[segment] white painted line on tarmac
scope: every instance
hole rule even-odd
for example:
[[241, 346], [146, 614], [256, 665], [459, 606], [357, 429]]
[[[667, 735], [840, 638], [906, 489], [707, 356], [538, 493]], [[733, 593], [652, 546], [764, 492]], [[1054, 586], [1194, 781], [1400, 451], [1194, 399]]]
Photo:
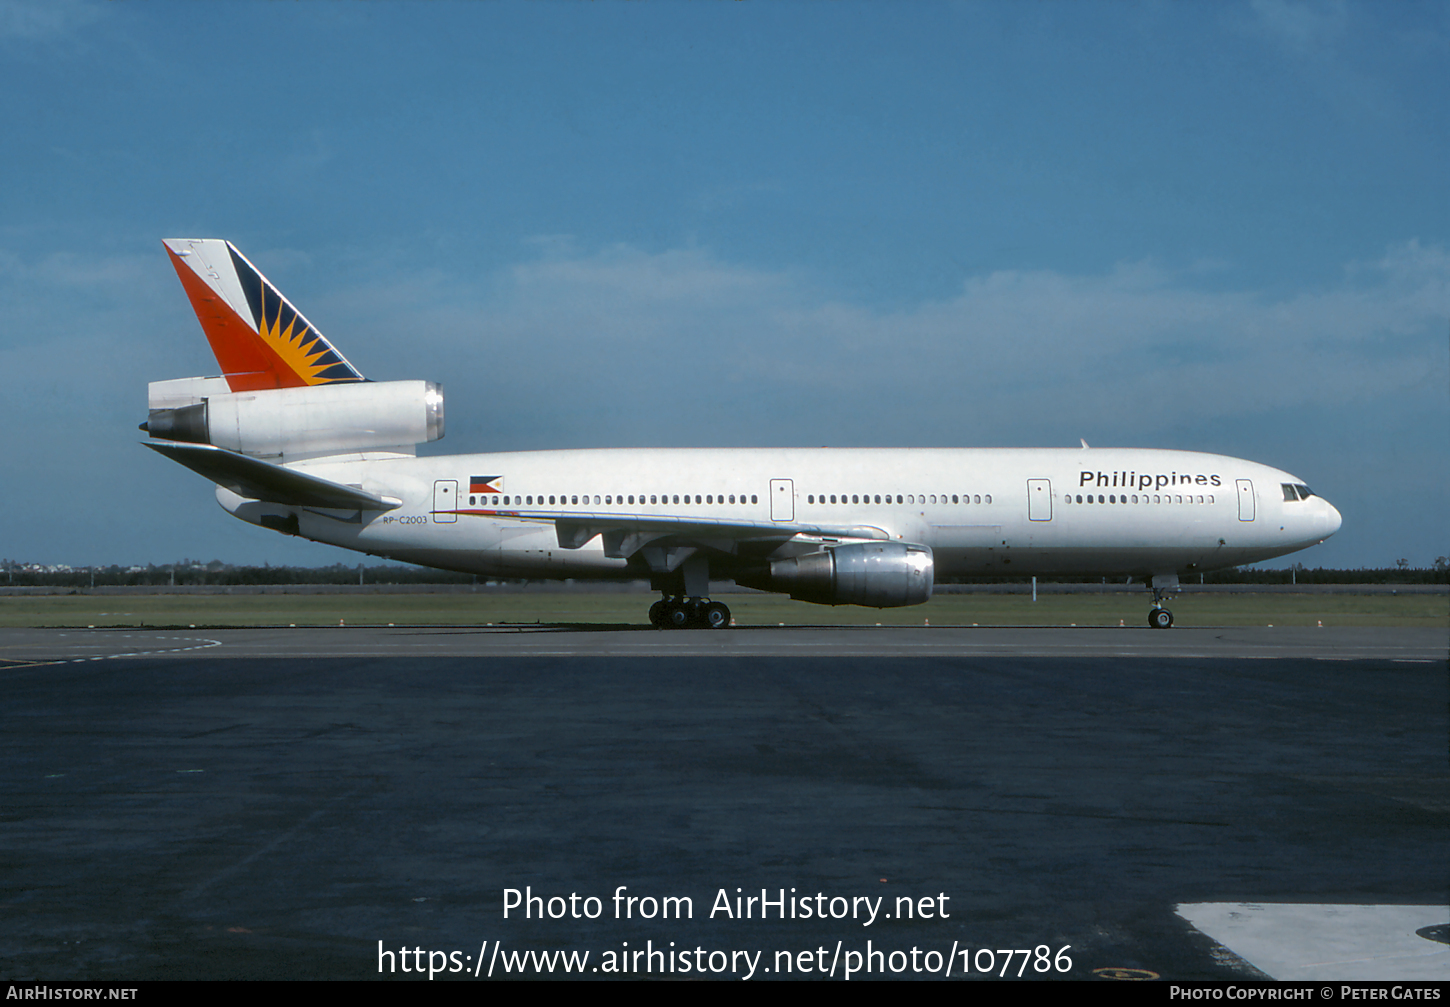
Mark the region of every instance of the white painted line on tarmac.
[[1434, 906], [1239, 903], [1180, 904], [1175, 911], [1190, 924], [1271, 977], [1281, 981], [1450, 981], [1450, 946], [1415, 932], [1450, 923], [1450, 906]]
[[[73, 658], [68, 663], [83, 663], [87, 661], [94, 661], [180, 653], [208, 649], [223, 646], [223, 642], [218, 640], [182, 637], [155, 637], [155, 642], [189, 643], [193, 646], [167, 648], [92, 656], [87, 658]], [[126, 639], [131, 639], [127, 634]]]

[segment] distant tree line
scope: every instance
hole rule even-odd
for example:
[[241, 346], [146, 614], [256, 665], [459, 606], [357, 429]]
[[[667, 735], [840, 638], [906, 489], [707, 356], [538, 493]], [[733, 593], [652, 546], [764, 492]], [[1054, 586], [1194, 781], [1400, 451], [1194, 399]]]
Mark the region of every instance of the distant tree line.
[[[1429, 568], [1408, 567], [1347, 569], [1307, 568], [1302, 567], [1281, 569], [1233, 568], [1200, 574], [1181, 575], [1182, 584], [1225, 584], [1272, 585], [1285, 584], [1450, 584], [1450, 572], [1444, 564]], [[998, 583], [1010, 579], [1020, 580], [1024, 578], [978, 577], [937, 578], [939, 583]], [[1101, 583], [1105, 578], [1092, 576], [1039, 578], [1039, 583]], [[1123, 578], [1106, 578], [1108, 583], [1121, 583]]]
[[476, 581], [473, 575], [402, 565], [363, 567], [340, 564], [317, 568], [274, 566], [234, 566], [217, 562], [202, 564], [184, 561], [176, 564], [150, 565], [143, 568], [116, 565], [64, 570], [37, 570], [7, 564], [0, 585], [60, 587], [159, 586], [249, 586], [393, 584], [467, 584]]

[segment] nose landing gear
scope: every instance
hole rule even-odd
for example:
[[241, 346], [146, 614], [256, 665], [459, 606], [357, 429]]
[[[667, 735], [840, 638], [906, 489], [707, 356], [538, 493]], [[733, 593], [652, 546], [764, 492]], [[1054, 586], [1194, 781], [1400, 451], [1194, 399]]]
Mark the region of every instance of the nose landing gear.
[[1155, 575], [1151, 578], [1150, 585], [1153, 595], [1153, 604], [1148, 615], [1149, 627], [1156, 629], [1167, 629], [1173, 625], [1173, 614], [1162, 603], [1166, 595], [1171, 591], [1179, 589], [1179, 579], [1176, 573]]
[[730, 611], [724, 604], [710, 601], [706, 598], [691, 598], [666, 596], [652, 605], [649, 611], [650, 624], [659, 629], [724, 629], [729, 627], [731, 619]]

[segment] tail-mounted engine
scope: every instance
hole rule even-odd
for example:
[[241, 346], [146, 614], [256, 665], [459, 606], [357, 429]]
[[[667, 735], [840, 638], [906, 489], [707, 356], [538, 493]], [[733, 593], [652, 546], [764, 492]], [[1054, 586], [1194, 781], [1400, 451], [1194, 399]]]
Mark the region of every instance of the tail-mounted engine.
[[444, 434], [444, 400], [441, 385], [427, 381], [357, 382], [232, 392], [224, 378], [191, 378], [149, 384], [149, 418], [140, 428], [156, 439], [208, 444], [253, 456], [267, 457], [398, 449], [440, 439]]
[[787, 591], [793, 599], [823, 604], [852, 604], [880, 608], [916, 605], [930, 600], [934, 583], [934, 564], [932, 550], [923, 546], [889, 542], [868, 542], [842, 545], [797, 557], [770, 562], [770, 590]]

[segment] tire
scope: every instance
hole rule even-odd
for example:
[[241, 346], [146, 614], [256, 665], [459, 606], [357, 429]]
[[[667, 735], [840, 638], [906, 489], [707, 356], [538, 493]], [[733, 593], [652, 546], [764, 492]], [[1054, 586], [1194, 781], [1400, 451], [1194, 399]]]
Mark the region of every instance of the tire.
[[725, 629], [730, 627], [730, 611], [724, 604], [712, 602], [705, 607], [704, 614], [704, 626], [711, 629]]
[[1173, 617], [1171, 611], [1165, 608], [1160, 607], [1156, 607], [1149, 611], [1149, 626], [1156, 629], [1165, 629], [1170, 628], [1173, 624]]
[[688, 605], [678, 602], [673, 602], [668, 605], [665, 626], [671, 629], [685, 629], [691, 626], [693, 613]]
[[651, 625], [655, 628], [666, 628], [668, 602], [661, 600], [651, 605], [649, 612], [649, 620]]

